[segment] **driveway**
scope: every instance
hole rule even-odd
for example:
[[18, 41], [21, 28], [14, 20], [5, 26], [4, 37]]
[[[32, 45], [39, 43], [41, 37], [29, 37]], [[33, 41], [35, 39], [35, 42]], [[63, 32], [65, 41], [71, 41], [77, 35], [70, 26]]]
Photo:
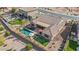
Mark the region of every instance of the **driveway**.
[[8, 36], [10, 37], [7, 37], [4, 45], [0, 47], [0, 51], [13, 50], [19, 51], [25, 47], [26, 45], [26, 43], [24, 43], [16, 38], [12, 36]]

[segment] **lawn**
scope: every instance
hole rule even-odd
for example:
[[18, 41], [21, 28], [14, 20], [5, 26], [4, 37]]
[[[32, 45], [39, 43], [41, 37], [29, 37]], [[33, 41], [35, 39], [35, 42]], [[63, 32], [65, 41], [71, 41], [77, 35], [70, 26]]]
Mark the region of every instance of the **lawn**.
[[4, 44], [5, 40], [4, 36], [0, 36], [0, 46], [2, 46]]
[[12, 25], [20, 25], [25, 24], [25, 22], [27, 21], [18, 19], [14, 19], [8, 22], [8, 23]]
[[77, 42], [72, 40], [68, 40], [66, 44], [66, 48], [65, 46], [64, 51], [76, 51], [76, 49], [78, 46]]
[[47, 45], [49, 41], [42, 36], [38, 35], [35, 35], [34, 38], [35, 40], [45, 46]]

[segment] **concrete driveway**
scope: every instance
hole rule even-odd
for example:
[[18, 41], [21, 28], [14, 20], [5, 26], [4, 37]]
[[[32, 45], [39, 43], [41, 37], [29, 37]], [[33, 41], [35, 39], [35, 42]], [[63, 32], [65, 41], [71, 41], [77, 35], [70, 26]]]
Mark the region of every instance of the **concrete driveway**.
[[25, 47], [26, 45], [27, 44], [19, 40], [12, 36], [8, 36], [10, 37], [7, 37], [4, 45], [0, 47], [0, 51], [5, 51], [9, 50], [14, 51], [14, 50], [19, 51]]

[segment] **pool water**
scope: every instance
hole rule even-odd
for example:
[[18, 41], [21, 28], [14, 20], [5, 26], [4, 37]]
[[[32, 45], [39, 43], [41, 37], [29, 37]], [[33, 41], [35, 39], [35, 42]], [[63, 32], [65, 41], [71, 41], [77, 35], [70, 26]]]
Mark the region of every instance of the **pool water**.
[[25, 28], [21, 29], [20, 31], [27, 36], [29, 36], [30, 33], [32, 33], [29, 29]]

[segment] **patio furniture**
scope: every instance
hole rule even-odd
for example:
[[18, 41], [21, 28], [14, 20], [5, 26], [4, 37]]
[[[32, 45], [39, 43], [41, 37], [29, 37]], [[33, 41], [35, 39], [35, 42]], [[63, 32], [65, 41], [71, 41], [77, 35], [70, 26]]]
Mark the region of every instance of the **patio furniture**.
[[34, 33], [30, 33], [29, 36], [34, 36]]

